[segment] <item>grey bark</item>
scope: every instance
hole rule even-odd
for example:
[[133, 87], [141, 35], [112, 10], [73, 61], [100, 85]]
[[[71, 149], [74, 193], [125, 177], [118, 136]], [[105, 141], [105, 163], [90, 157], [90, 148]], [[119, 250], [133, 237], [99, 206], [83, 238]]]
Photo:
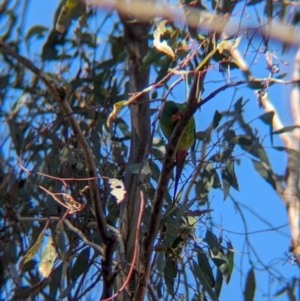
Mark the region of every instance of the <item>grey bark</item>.
[[[149, 85], [149, 69], [142, 69], [142, 61], [148, 50], [148, 40], [149, 22], [130, 22], [130, 15], [119, 14], [124, 27], [124, 42], [128, 51], [129, 93], [140, 92]], [[120, 214], [120, 223], [119, 228], [124, 245], [125, 252], [125, 256], [127, 263], [131, 263], [135, 244], [135, 239], [138, 215], [140, 204], [140, 189], [139, 184], [140, 180], [139, 175], [130, 173], [127, 168], [125, 176], [125, 184], [127, 195], [124, 203], [122, 204]], [[150, 131], [150, 110], [148, 102], [139, 104], [139, 102], [149, 100], [149, 95], [146, 93], [136, 99], [136, 104], [130, 105], [131, 131], [130, 151], [128, 165], [136, 163], [143, 163], [146, 156], [150, 141], [151, 132]], [[134, 290], [136, 287], [136, 277], [132, 277], [129, 287], [129, 291], [126, 290], [119, 295], [118, 300], [132, 300]], [[117, 286], [120, 287], [125, 281], [129, 267], [128, 264], [119, 277]]]

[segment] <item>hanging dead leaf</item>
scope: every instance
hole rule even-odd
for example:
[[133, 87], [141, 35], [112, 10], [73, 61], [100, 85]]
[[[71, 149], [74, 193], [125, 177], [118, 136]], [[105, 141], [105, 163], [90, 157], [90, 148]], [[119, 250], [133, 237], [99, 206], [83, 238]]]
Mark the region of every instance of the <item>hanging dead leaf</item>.
[[127, 101], [123, 100], [121, 101], [120, 101], [114, 104], [113, 110], [110, 114], [107, 120], [107, 127], [110, 127], [111, 125], [112, 120], [114, 120], [117, 116], [122, 107], [126, 106], [127, 105]]
[[53, 193], [41, 186], [39, 186], [40, 188], [50, 195], [59, 203], [66, 208], [69, 209], [69, 214], [73, 214], [82, 210], [84, 207], [86, 203], [82, 204], [74, 200], [74, 199], [71, 195], [63, 193]]
[[117, 179], [109, 179], [109, 184], [111, 188], [112, 189], [111, 194], [117, 198], [117, 202], [118, 204], [122, 202], [124, 199], [126, 192], [123, 182]]
[[42, 243], [43, 238], [46, 230], [49, 225], [49, 221], [48, 220], [44, 228], [40, 234], [39, 235], [35, 243], [34, 244], [22, 258], [20, 262], [18, 267], [20, 271], [22, 269], [23, 265], [31, 260], [40, 248]]
[[243, 37], [239, 37], [233, 40], [224, 40], [219, 43], [217, 47], [218, 51], [221, 53], [223, 53], [224, 50], [227, 50], [229, 52], [237, 48], [242, 38]]
[[169, 22], [165, 20], [157, 24], [156, 28], [153, 33], [154, 41], [154, 46], [160, 51], [165, 53], [173, 58], [175, 57], [175, 54], [171, 47], [168, 45], [166, 41], [161, 41], [161, 39], [162, 35], [163, 35], [169, 31], [168, 27], [166, 27], [166, 24]]
[[48, 278], [50, 275], [54, 265], [57, 255], [56, 248], [55, 248], [52, 236], [49, 236], [49, 238], [47, 244], [43, 250], [41, 257], [41, 260], [39, 264], [39, 270], [42, 276], [46, 278]]

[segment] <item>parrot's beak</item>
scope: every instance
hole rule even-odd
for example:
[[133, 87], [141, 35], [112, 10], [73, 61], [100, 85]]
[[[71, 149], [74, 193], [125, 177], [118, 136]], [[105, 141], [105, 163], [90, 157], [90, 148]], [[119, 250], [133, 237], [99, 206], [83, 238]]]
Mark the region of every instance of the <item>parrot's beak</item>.
[[182, 117], [182, 115], [180, 111], [179, 110], [174, 114], [173, 114], [171, 118], [172, 118], [172, 121], [177, 121], [181, 119]]

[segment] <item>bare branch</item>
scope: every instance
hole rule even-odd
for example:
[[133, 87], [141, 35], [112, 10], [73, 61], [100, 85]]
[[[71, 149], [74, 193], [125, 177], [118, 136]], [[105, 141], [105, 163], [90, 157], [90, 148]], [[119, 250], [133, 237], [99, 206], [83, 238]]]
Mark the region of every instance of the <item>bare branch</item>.
[[103, 254], [103, 248], [95, 243], [92, 242], [88, 240], [85, 236], [78, 228], [74, 227], [70, 221], [66, 219], [65, 218], [64, 223], [68, 228], [79, 236], [85, 244], [91, 247], [97, 251], [100, 253], [98, 254]]
[[[291, 249], [297, 260], [300, 264], [300, 231], [299, 227], [300, 217], [300, 203], [298, 186], [299, 182], [299, 165], [300, 163], [298, 159], [291, 156], [289, 156], [288, 166], [286, 172], [286, 188], [284, 192], [284, 199], [286, 203], [289, 219], [291, 229], [292, 241], [291, 245]], [[298, 83], [294, 85], [292, 90], [290, 99], [291, 103], [292, 113], [294, 117], [294, 122], [297, 123], [300, 121], [299, 113], [300, 115], [300, 108], [299, 104], [300, 100], [300, 84]], [[300, 80], [300, 47], [296, 53], [294, 66], [293, 79], [296, 80]], [[300, 149], [300, 130], [293, 130], [293, 139], [291, 139], [291, 148], [298, 150]]]
[[[184, 17], [184, 12], [182, 8], [173, 7], [150, 1], [138, 1], [140, 0], [122, 1], [98, 0], [91, 0], [90, 3], [104, 8], [111, 9], [116, 8], [120, 14], [126, 14], [130, 11], [132, 18], [137, 18], [146, 22], [150, 21], [154, 18], [160, 17], [171, 20], [176, 20], [181, 21]], [[202, 10], [188, 6], [188, 17], [185, 21], [189, 26], [197, 28], [207, 29], [213, 32], [222, 33], [225, 29], [229, 36], [240, 35], [240, 18], [230, 18], [230, 23], [226, 25], [228, 19], [228, 14], [222, 13], [217, 14], [212, 13], [207, 10]], [[290, 44], [300, 45], [300, 32], [289, 25], [273, 20], [262, 26], [256, 31], [257, 35], [268, 36]], [[243, 28], [243, 33], [253, 31], [253, 28], [246, 24]]]

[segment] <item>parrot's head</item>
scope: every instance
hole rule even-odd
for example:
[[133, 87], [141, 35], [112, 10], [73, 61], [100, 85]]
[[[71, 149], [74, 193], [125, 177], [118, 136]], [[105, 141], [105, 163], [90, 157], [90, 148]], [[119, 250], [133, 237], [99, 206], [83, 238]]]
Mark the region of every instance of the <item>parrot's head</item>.
[[177, 111], [173, 114], [172, 114], [171, 118], [173, 119], [171, 120], [175, 122], [181, 119], [182, 118], [182, 114], [180, 110]]
[[176, 122], [182, 118], [182, 113], [180, 110], [180, 109], [176, 103], [172, 101], [166, 101], [164, 105], [163, 114], [163, 115], [171, 120], [171, 121], [176, 123]]

